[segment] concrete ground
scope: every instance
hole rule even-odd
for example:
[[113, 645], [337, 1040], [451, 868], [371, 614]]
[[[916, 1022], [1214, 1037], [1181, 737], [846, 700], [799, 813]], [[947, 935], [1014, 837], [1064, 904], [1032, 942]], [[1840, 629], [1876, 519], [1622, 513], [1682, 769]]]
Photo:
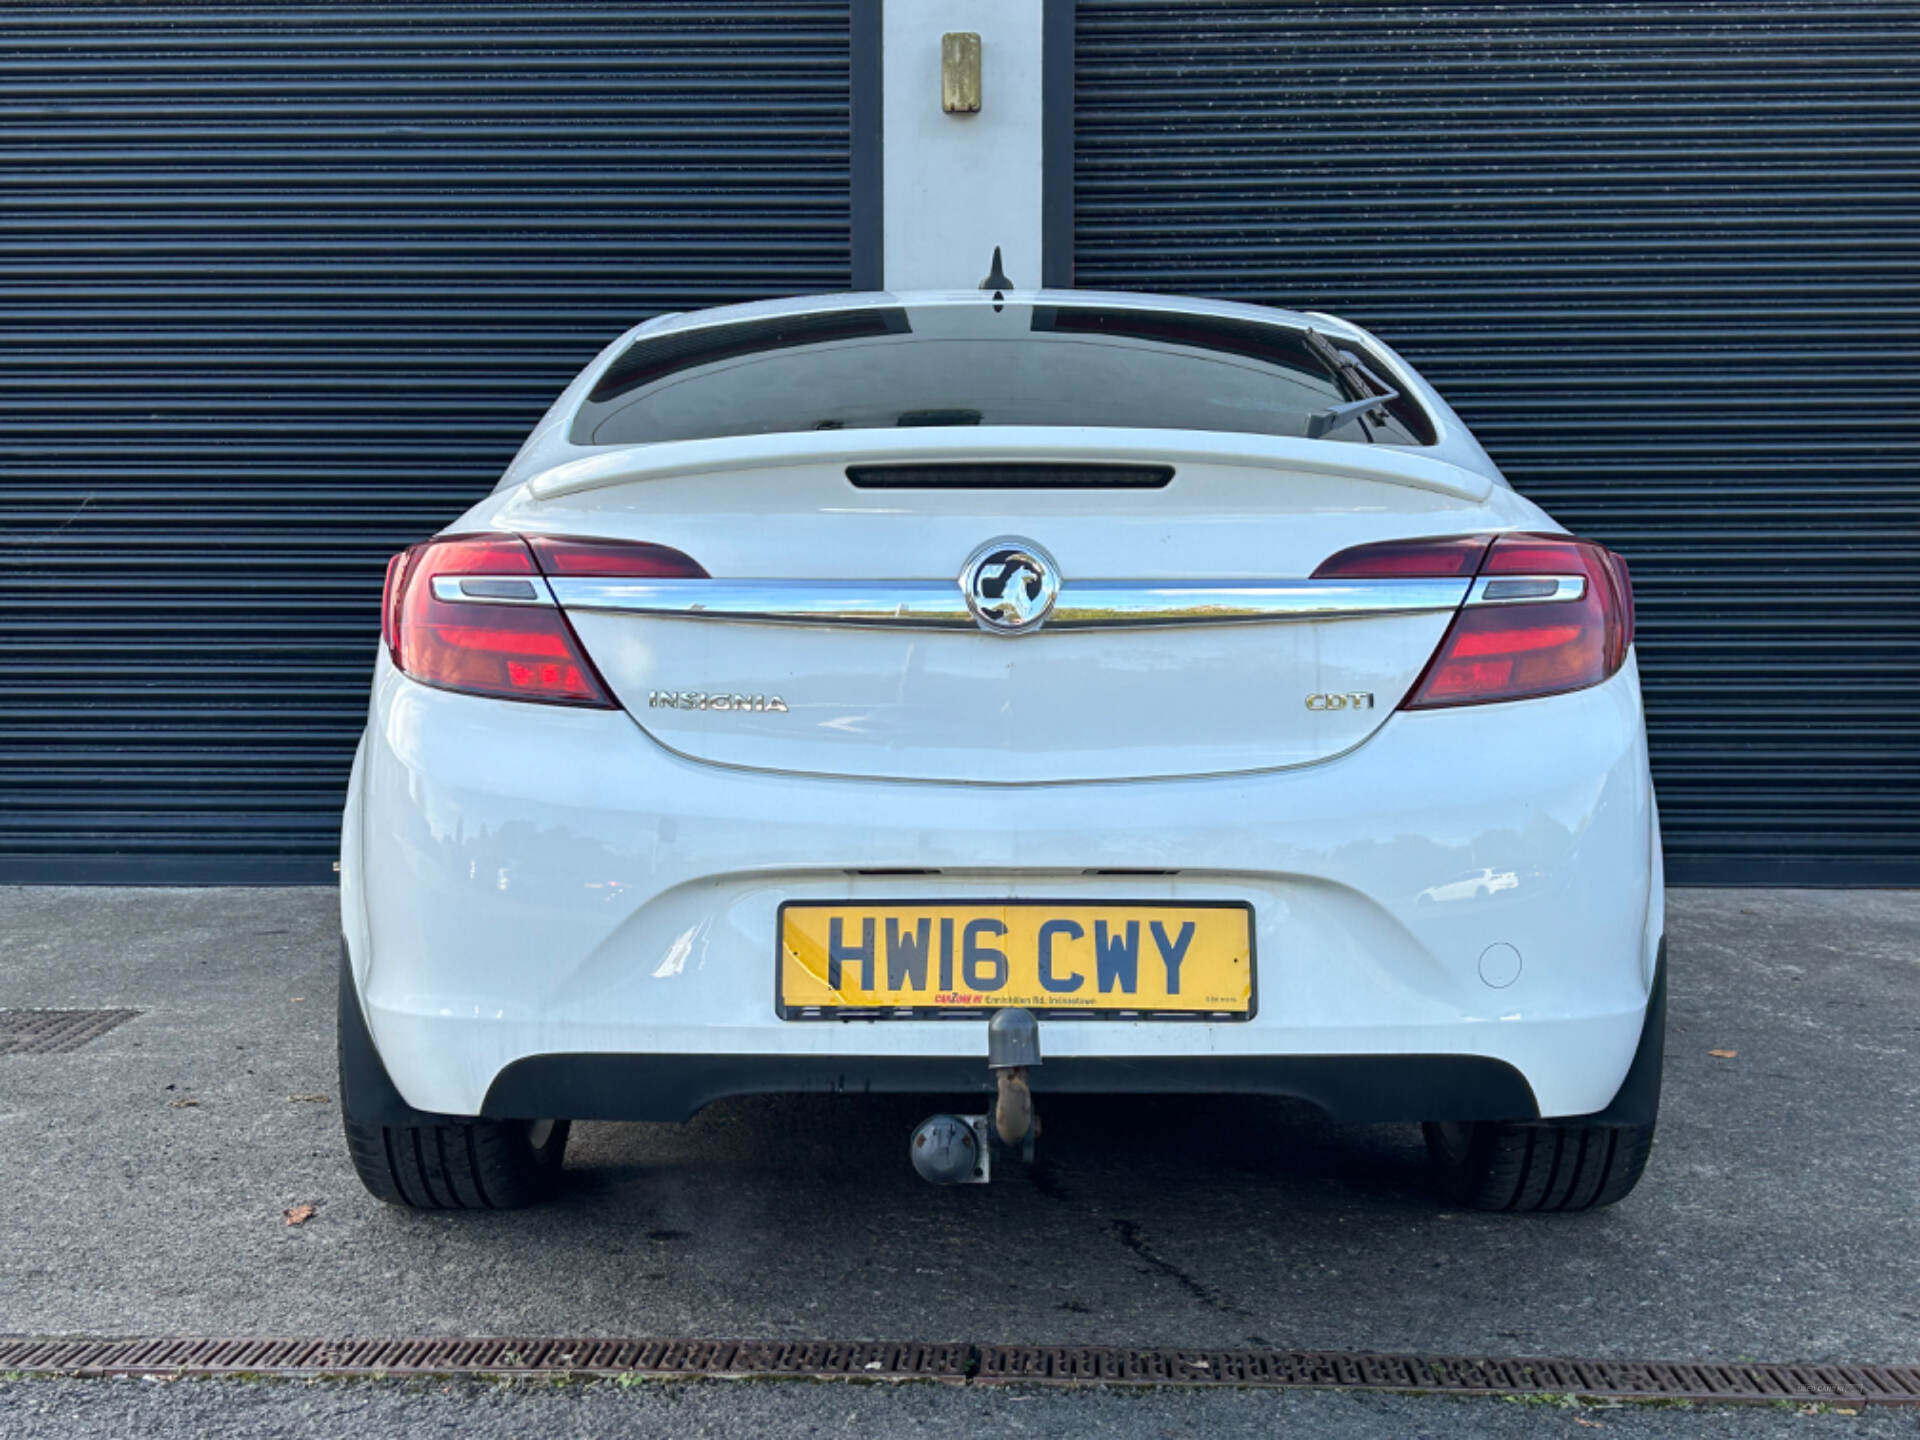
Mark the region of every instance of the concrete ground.
[[[1580, 1217], [1487, 1217], [1446, 1211], [1431, 1197], [1416, 1129], [1337, 1126], [1279, 1101], [1050, 1101], [1041, 1164], [982, 1187], [937, 1191], [912, 1176], [903, 1142], [927, 1101], [820, 1097], [726, 1102], [686, 1126], [580, 1126], [559, 1202], [517, 1215], [411, 1214], [366, 1197], [346, 1164], [334, 1099], [332, 1012], [337, 899], [325, 890], [34, 889], [0, 890], [0, 1006], [138, 1008], [143, 1015], [71, 1055], [0, 1058], [0, 1332], [344, 1335], [593, 1333], [1256, 1346], [1666, 1358], [1916, 1360], [1920, 1343], [1920, 892], [1689, 890], [1670, 895], [1671, 1024], [1662, 1134], [1642, 1189], [1616, 1210]], [[1345, 1397], [1108, 1397], [1176, 1433], [1205, 1414], [1278, 1417], [1282, 1403], [1352, 1418]], [[367, 1410], [371, 1434], [436, 1396], [370, 1387], [268, 1389], [277, 1401]], [[75, 1407], [151, 1404], [139, 1388], [20, 1382], [0, 1393], [14, 1417], [69, 1394]], [[828, 1385], [760, 1388], [821, 1397], [823, 1424], [879, 1391]], [[973, 1393], [909, 1387], [887, 1403], [979, 1413]], [[695, 1408], [756, 1387], [667, 1387]], [[1069, 1403], [1045, 1391], [1007, 1416]], [[317, 1208], [297, 1229], [281, 1213], [305, 1203]], [[168, 1390], [210, 1405], [218, 1387]]]

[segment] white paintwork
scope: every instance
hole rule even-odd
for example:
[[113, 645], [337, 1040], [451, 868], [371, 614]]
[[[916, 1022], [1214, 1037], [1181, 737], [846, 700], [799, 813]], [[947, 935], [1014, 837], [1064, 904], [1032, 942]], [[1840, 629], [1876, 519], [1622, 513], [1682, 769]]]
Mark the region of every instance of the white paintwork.
[[[1048, 1054], [1473, 1053], [1504, 1057], [1523, 1071], [1548, 1113], [1589, 1113], [1609, 1101], [1633, 1054], [1647, 993], [1643, 964], [1661, 924], [1649, 907], [1651, 817], [1637, 683], [1631, 668], [1601, 687], [1541, 701], [1393, 716], [1371, 743], [1328, 764], [1246, 778], [1003, 788], [768, 777], [679, 759], [648, 740], [624, 714], [511, 704], [446, 694], [399, 677], [382, 662], [361, 785], [369, 802], [359, 825], [369, 951], [356, 955], [373, 1036], [403, 1095], [423, 1109], [474, 1114], [496, 1072], [519, 1055], [568, 1051], [984, 1055], [984, 1026], [911, 1022], [781, 1023], [771, 1007], [775, 912], [781, 899], [965, 895], [1251, 900], [1258, 922], [1260, 1014], [1245, 1024], [1082, 1023], [1047, 1027]], [[1516, 874], [1518, 885], [1446, 905], [1422, 901], [1421, 893], [1481, 867]], [[1480, 954], [1502, 941], [1526, 957], [1520, 981], [1495, 992], [1477, 974]], [[853, 876], [852, 869], [934, 867], [940, 876]], [[1090, 877], [1098, 869], [1179, 869], [1177, 877]]]
[[[1453, 616], [1449, 613], [1344, 620], [1148, 630], [1054, 631], [999, 642], [979, 632], [934, 633], [820, 626], [788, 627], [576, 612], [574, 625], [602, 677], [652, 736], [681, 755], [767, 771], [997, 785], [1215, 774], [1285, 767], [1323, 760], [1364, 742], [1411, 688]], [[778, 714], [648, 707], [654, 689], [778, 695], [787, 708]], [[1373, 708], [1311, 711], [1305, 697], [1323, 692], [1372, 694]]]
[[1483, 500], [1497, 485], [1487, 474], [1416, 451], [1289, 437], [1179, 430], [1052, 426], [977, 426], [807, 432], [594, 447], [593, 453], [535, 473], [526, 483], [525, 500], [550, 501], [590, 491], [651, 481], [769, 471], [804, 467], [827, 468], [837, 475], [846, 464], [966, 458], [999, 461], [1194, 462], [1282, 468], [1294, 476], [1356, 478], [1471, 500]]
[[[886, 0], [882, 7], [883, 263], [885, 284], [892, 290], [976, 286], [988, 273], [993, 248], [1001, 247], [1006, 275], [1031, 287], [1041, 273], [1042, 135], [1042, 15], [1041, 0]], [[982, 36], [982, 109], [976, 114], [947, 115], [941, 100], [941, 36], [949, 31], [974, 31]]]
[[[984, 1026], [902, 1021], [782, 1023], [772, 1009], [775, 910], [783, 899], [970, 896], [1248, 900], [1257, 919], [1259, 1015], [1239, 1024], [1097, 1021], [1047, 1027], [1050, 1055], [1484, 1053], [1519, 1067], [1548, 1115], [1590, 1114], [1612, 1099], [1637, 1043], [1662, 924], [1658, 834], [1634, 662], [1602, 686], [1558, 697], [1442, 711], [1395, 712], [1385, 682], [1367, 732], [1304, 742], [1277, 700], [1343, 668], [1410, 681], [1409, 651], [1432, 645], [1437, 624], [1371, 631], [1372, 620], [1242, 632], [881, 638], [771, 626], [577, 616], [584, 639], [625, 700], [663, 663], [722, 667], [716, 689], [781, 666], [825, 706], [894, 680], [893, 779], [877, 779], [857, 742], [840, 744], [839, 776], [768, 772], [817, 769], [799, 740], [710, 727], [690, 736], [642, 709], [658, 740], [627, 714], [486, 700], [420, 687], [379, 658], [369, 727], [353, 772], [342, 849], [343, 924], [374, 1040], [404, 1097], [424, 1110], [474, 1114], [497, 1071], [519, 1056], [570, 1051], [984, 1055]], [[798, 437], [740, 460], [759, 440], [708, 443], [704, 470], [680, 456], [606, 455], [605, 483], [543, 482], [543, 473], [593, 459], [567, 438], [566, 416], [617, 344], [563, 398], [496, 491], [450, 528], [599, 534], [675, 545], [727, 577], [949, 577], [978, 543], [1011, 532], [1041, 542], [1069, 575], [1112, 578], [1299, 576], [1345, 545], [1401, 536], [1559, 527], [1505, 485], [1457, 420], [1402, 361], [1399, 376], [1441, 419], [1442, 445], [1423, 452], [1303, 440], [1260, 455], [1182, 435], [1191, 486], [1115, 493], [857, 491], [836, 476], [857, 433]], [[998, 731], [959, 763], [921, 684], [974, 663], [982, 686], [1034, 685], [1072, 722]], [[1227, 709], [1222, 635], [1247, 635], [1242, 696], [1274, 701], [1272, 727]], [[1498, 989], [1481, 978], [1480, 957], [1502, 943], [1523, 958], [1518, 978]], [[1197, 753], [1223, 744], [1242, 773], [1192, 779]], [[906, 443], [966, 454], [963, 432], [924, 432]], [[1405, 484], [1404, 466], [1467, 475], [1472, 483]], [[1169, 436], [1115, 433], [1096, 443], [1144, 453]], [[1196, 685], [1214, 709], [1195, 717], [1167, 698]], [[791, 717], [691, 715], [746, 727]], [[903, 878], [852, 873], [906, 867], [937, 872]], [[921, 669], [929, 638], [955, 645]]]
[[[1405, 696], [1431, 656], [1452, 615], [1421, 614], [1159, 631], [1043, 631], [1003, 644], [982, 636], [830, 626], [794, 627], [577, 612], [572, 621], [597, 669], [649, 733], [677, 752], [716, 762], [798, 773], [992, 784], [1228, 773], [1319, 761], [1362, 742]], [[1370, 539], [1550, 526], [1538, 508], [1482, 476], [1393, 449], [1285, 439], [1238, 447], [1188, 432], [1088, 432], [1081, 455], [1148, 455], [1183, 461], [1169, 487], [1088, 495], [1069, 491], [899, 492], [854, 489], [843, 474], [846, 461], [899, 447], [895, 431], [845, 432], [740, 441], [768, 465], [690, 474], [680, 460], [622, 488], [536, 482], [486, 518], [489, 527], [560, 534], [606, 534], [673, 544], [725, 577], [925, 580], [952, 588], [961, 562], [985, 539], [1015, 533], [1051, 552], [1064, 579], [1298, 579], [1334, 552]], [[789, 708], [778, 714], [648, 708], [652, 690], [779, 694]], [[1004, 429], [926, 431], [911, 454], [1032, 454]], [[1372, 710], [1308, 711], [1307, 695], [1370, 692]], [[794, 441], [786, 458], [765, 440]]]

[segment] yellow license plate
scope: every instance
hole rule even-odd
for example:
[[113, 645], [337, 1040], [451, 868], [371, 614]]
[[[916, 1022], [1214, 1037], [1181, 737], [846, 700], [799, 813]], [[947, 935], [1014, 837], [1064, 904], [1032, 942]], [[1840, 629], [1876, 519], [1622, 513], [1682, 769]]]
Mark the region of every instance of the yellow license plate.
[[783, 1019], [844, 1018], [851, 1012], [885, 1016], [961, 1013], [1015, 1006], [1053, 1013], [1251, 1018], [1255, 1002], [1251, 906], [1236, 902], [1176, 905], [1118, 902], [1001, 901], [956, 903], [906, 902], [875, 904], [788, 902], [780, 908], [777, 1004]]

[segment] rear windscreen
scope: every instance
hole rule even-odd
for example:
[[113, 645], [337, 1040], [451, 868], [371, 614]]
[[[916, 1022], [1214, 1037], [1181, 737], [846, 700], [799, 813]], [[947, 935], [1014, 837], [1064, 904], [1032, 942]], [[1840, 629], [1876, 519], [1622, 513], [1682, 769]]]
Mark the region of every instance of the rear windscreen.
[[1431, 445], [1432, 423], [1414, 400], [1395, 395], [1391, 371], [1362, 347], [1296, 327], [1127, 307], [994, 305], [981, 303], [869, 308], [721, 324], [638, 341], [603, 374], [574, 422], [576, 444], [625, 444], [771, 433], [926, 426], [1098, 426], [1210, 431]]

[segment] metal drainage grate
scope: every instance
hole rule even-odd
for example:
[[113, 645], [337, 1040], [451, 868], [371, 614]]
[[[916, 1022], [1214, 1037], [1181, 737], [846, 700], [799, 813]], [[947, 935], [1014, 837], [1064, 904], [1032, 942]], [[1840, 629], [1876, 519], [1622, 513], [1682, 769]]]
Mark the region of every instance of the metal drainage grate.
[[679, 1339], [375, 1339], [334, 1341], [307, 1339], [16, 1339], [0, 1339], [0, 1370], [91, 1375], [215, 1375], [241, 1373], [299, 1376], [518, 1375], [612, 1376], [637, 1373], [663, 1376], [724, 1376], [964, 1379], [972, 1355], [967, 1345], [887, 1342], [724, 1341]]
[[76, 1050], [140, 1013], [131, 1009], [96, 1010], [0, 1009], [0, 1055], [55, 1054]]
[[1247, 1351], [874, 1342], [732, 1341], [673, 1339], [424, 1339], [362, 1340], [166, 1338], [74, 1339], [24, 1337], [0, 1340], [0, 1371], [82, 1375], [218, 1376], [240, 1373], [309, 1377], [519, 1375], [917, 1379], [1009, 1383], [1377, 1389], [1467, 1395], [1570, 1394], [1595, 1399], [1821, 1403], [1845, 1406], [1920, 1405], [1920, 1365], [1638, 1362], [1325, 1352]]
[[1920, 1366], [1605, 1361], [1328, 1352], [1226, 1351], [1089, 1347], [980, 1346], [973, 1378], [993, 1382], [1206, 1385], [1382, 1389], [1473, 1395], [1568, 1394], [1607, 1399], [1681, 1399], [1706, 1402], [1804, 1402], [1920, 1405]]

